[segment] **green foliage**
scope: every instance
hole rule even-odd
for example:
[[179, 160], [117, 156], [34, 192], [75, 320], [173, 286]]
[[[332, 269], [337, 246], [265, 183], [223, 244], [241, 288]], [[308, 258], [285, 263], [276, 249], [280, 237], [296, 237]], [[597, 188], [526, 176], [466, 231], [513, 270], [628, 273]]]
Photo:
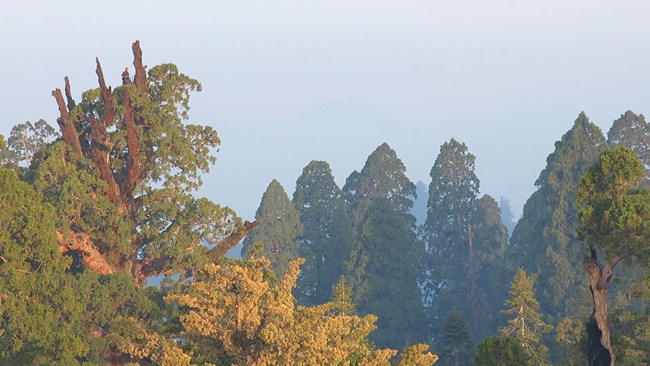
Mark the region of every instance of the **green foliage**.
[[299, 257], [300, 244], [298, 238], [303, 232], [303, 226], [300, 220], [299, 213], [289, 199], [284, 189], [278, 181], [274, 179], [269, 185], [264, 193], [259, 207], [256, 213], [256, 219], [259, 225], [250, 232], [243, 242], [242, 253], [246, 257], [256, 241], [263, 244], [262, 256], [268, 257], [271, 263], [270, 268], [278, 275], [283, 275], [288, 268], [291, 261]]
[[304, 169], [296, 184], [296, 190], [293, 196], [293, 202], [300, 215], [300, 219], [305, 229], [298, 239], [300, 243], [300, 257], [305, 258], [305, 263], [302, 268], [302, 272], [298, 280], [297, 296], [300, 303], [312, 305], [324, 303], [329, 299], [332, 287], [340, 277], [346, 273], [344, 264], [349, 259], [353, 238], [353, 229], [346, 210], [346, 205], [341, 191], [335, 182], [328, 164], [323, 161], [312, 161]]
[[430, 173], [432, 180], [429, 186], [429, 194], [427, 219], [422, 229], [425, 238], [427, 255], [425, 261], [423, 284], [425, 304], [441, 309], [442, 304], [449, 308], [460, 308], [462, 301], [459, 297], [462, 292], [461, 287], [467, 282], [465, 275], [469, 266], [468, 242], [471, 240], [469, 230], [472, 217], [476, 209], [477, 196], [479, 192], [479, 181], [474, 172], [475, 157], [468, 150], [466, 145], [453, 139], [443, 144]]
[[415, 225], [415, 219], [410, 213], [416, 193], [416, 187], [405, 174], [406, 168], [395, 152], [387, 143], [383, 143], [369, 155], [361, 172], [354, 171], [347, 180], [343, 190], [353, 215], [353, 220], [355, 224], [361, 220], [374, 198], [387, 198], [396, 210], [407, 217], [410, 225]]
[[510, 297], [505, 303], [506, 307], [504, 313], [512, 316], [508, 321], [508, 325], [500, 329], [502, 334], [513, 337], [525, 350], [530, 357], [533, 364], [538, 365], [550, 365], [548, 358], [548, 348], [540, 342], [543, 334], [551, 330], [552, 327], [544, 323], [539, 312], [539, 305], [534, 292], [534, 287], [532, 278], [528, 277], [524, 269], [520, 268], [511, 284]]
[[84, 338], [83, 318], [85, 309], [82, 294], [73, 287], [74, 278], [65, 272], [70, 264], [70, 259], [60, 256], [54, 236], [55, 217], [53, 208], [43, 204], [41, 196], [25, 183], [20, 181], [15, 171], [0, 167], [0, 363], [40, 365], [62, 364], [71, 365], [80, 364], [79, 359], [89, 351], [89, 345]]
[[580, 208], [578, 216], [581, 225], [578, 229], [579, 237], [609, 258], [615, 258], [619, 256], [637, 256], [644, 258], [650, 256], [650, 190], [639, 188], [644, 175], [644, 167], [636, 154], [626, 147], [619, 145], [602, 153], [599, 159], [580, 180], [578, 194], [576, 202]]
[[[440, 309], [459, 309], [469, 321], [474, 336], [479, 339], [491, 332], [498, 324], [499, 316], [491, 311], [505, 300], [505, 293], [499, 283], [503, 283], [505, 275], [502, 256], [507, 240], [507, 230], [502, 221], [499, 208], [495, 200], [488, 195], [478, 198], [479, 181], [474, 172], [475, 158], [468, 150], [466, 145], [453, 139], [442, 145], [431, 172], [432, 181], [429, 187], [428, 215], [422, 230], [427, 245], [423, 263], [422, 279], [425, 303], [434, 311], [439, 312], [430, 316], [441, 318]], [[439, 329], [440, 325], [435, 320], [432, 327]]]
[[416, 238], [403, 214], [396, 210], [391, 202], [385, 199], [376, 198], [369, 207], [358, 227], [357, 240], [349, 263], [350, 283], [353, 289], [353, 300], [360, 314], [374, 314], [378, 316], [378, 329], [370, 339], [380, 346], [402, 347], [408, 344], [424, 342], [428, 341], [420, 292], [417, 285], [418, 267]]
[[453, 310], [448, 314], [443, 323], [441, 336], [442, 350], [441, 356], [446, 365], [460, 366], [461, 365], [469, 365], [472, 358], [474, 346], [470, 332], [469, 326], [465, 318], [461, 312], [457, 310]]
[[626, 111], [619, 119], [615, 120], [607, 135], [609, 144], [618, 144], [626, 146], [637, 154], [646, 168], [646, 177], [643, 184], [647, 186], [650, 185], [650, 151], [650, 123], [648, 123], [643, 115], [637, 115], [630, 111]]
[[478, 350], [473, 362], [473, 366], [523, 366], [532, 365], [529, 357], [524, 348], [511, 337], [510, 336], [491, 336], [484, 339], [478, 346]]
[[585, 114], [581, 113], [575, 121], [572, 128], [556, 142], [554, 152], [547, 157], [547, 163], [535, 184], [538, 188], [527, 201], [524, 207], [523, 215], [515, 227], [506, 256], [511, 262], [511, 268], [524, 267], [536, 280], [539, 287], [539, 301], [544, 314], [557, 320], [569, 315], [577, 314], [581, 310], [575, 307], [575, 288], [586, 288], [587, 284], [579, 262], [581, 255], [581, 246], [575, 232], [577, 225], [577, 210], [574, 204], [577, 193], [578, 180], [605, 147], [605, 140], [599, 128], [589, 121]]

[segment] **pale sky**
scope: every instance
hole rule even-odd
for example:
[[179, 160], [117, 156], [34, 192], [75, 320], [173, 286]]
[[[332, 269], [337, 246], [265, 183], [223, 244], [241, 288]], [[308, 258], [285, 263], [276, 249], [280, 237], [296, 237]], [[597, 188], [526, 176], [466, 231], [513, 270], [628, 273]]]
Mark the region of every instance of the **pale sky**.
[[361, 169], [369, 153], [386, 141], [405, 163], [410, 180], [430, 182], [429, 173], [442, 143], [453, 137], [467, 144], [474, 156], [482, 193], [509, 198], [518, 215], [555, 143], [583, 110], [606, 133], [613, 120], [629, 109], [637, 113], [650, 113], [650, 2], [644, 0], [600, 1], [484, 1], [279, 0], [177, 1], [164, 0], [93, 2], [85, 0], [0, 0], [0, 64], [3, 74], [0, 86], [0, 134], [8, 135], [12, 125], [42, 118], [56, 126], [57, 107], [50, 91], [63, 87], [63, 77], [69, 75], [77, 101], [83, 90], [96, 87], [95, 56], [100, 58], [109, 85], [119, 85], [121, 70], [132, 65], [131, 42], [140, 39], [145, 64], [176, 63], [182, 72], [201, 81], [204, 91], [192, 96], [191, 122], [213, 125], [223, 141], [217, 160], [199, 193], [236, 210], [244, 219], [252, 219], [265, 188], [272, 179], [279, 179], [291, 197], [302, 168], [312, 159], [328, 161], [340, 186], [352, 171]]

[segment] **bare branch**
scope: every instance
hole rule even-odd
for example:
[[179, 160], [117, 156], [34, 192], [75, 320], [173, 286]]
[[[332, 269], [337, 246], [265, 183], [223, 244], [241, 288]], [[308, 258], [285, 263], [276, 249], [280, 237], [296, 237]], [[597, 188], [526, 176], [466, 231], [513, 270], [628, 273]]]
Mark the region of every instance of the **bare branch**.
[[70, 145], [77, 154], [82, 155], [82, 151], [78, 133], [74, 125], [70, 120], [68, 111], [65, 104], [61, 90], [57, 88], [51, 93], [55, 98], [60, 112], [60, 116], [57, 120], [61, 130], [64, 141]]

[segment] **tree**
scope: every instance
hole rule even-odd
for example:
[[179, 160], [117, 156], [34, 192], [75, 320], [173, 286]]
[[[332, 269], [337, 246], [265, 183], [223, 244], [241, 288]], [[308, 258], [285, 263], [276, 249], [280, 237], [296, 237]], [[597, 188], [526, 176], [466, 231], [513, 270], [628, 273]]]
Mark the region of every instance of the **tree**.
[[550, 365], [548, 358], [548, 349], [541, 342], [541, 338], [544, 333], [550, 331], [552, 327], [544, 323], [539, 312], [539, 305], [534, 292], [534, 286], [532, 278], [528, 277], [524, 269], [520, 268], [516, 274], [511, 285], [510, 293], [510, 297], [505, 303], [507, 309], [503, 312], [512, 316], [508, 321], [508, 326], [500, 328], [500, 332], [504, 335], [513, 337], [522, 347], [526, 352], [530, 358], [531, 362], [536, 365]]
[[466, 282], [462, 287], [465, 293], [462, 305], [468, 315], [468, 319], [475, 340], [480, 339], [490, 334], [501, 322], [503, 315], [492, 310], [501, 306], [507, 297], [507, 292], [503, 285], [510, 279], [511, 272], [507, 267], [504, 257], [504, 252], [508, 242], [507, 229], [502, 222], [501, 213], [496, 201], [490, 195], [483, 195], [476, 203], [476, 210], [473, 214], [470, 222], [471, 234]]
[[353, 300], [360, 314], [374, 314], [378, 316], [378, 329], [371, 338], [377, 345], [401, 348], [409, 344], [429, 341], [426, 325], [422, 320], [424, 316], [419, 289], [417, 285], [418, 268], [416, 238], [404, 216], [394, 208], [391, 202], [386, 199], [377, 198], [372, 202], [358, 228], [357, 238], [349, 264], [350, 284], [353, 289]]
[[451, 365], [456, 366], [465, 365], [469, 365], [473, 351], [473, 344], [470, 332], [469, 326], [462, 313], [457, 310], [453, 310], [448, 314], [443, 323], [441, 336], [443, 361], [445, 359], [445, 365]]
[[596, 163], [580, 178], [576, 203], [580, 207], [578, 217], [580, 224], [577, 235], [589, 244], [590, 255], [583, 257], [582, 263], [587, 275], [594, 304], [594, 308], [587, 324], [589, 365], [614, 365], [615, 359], [610, 340], [610, 332], [607, 320], [607, 293], [616, 266], [627, 257], [637, 257], [644, 260], [650, 256], [650, 190], [639, 188], [644, 176], [644, 167], [636, 154], [628, 148], [619, 145], [602, 153]]
[[271, 263], [270, 268], [278, 275], [283, 275], [288, 268], [290, 262], [299, 256], [300, 245], [298, 238], [303, 232], [303, 226], [300, 220], [299, 214], [280, 183], [274, 179], [270, 183], [262, 197], [260, 205], [256, 213], [256, 221], [261, 223], [245, 238], [242, 249], [242, 254], [248, 257], [256, 241], [262, 243], [263, 249], [261, 254], [269, 259]]
[[466, 145], [452, 139], [443, 144], [430, 173], [432, 180], [429, 186], [429, 194], [427, 219], [422, 229], [425, 238], [428, 260], [425, 264], [423, 284], [425, 304], [430, 307], [436, 302], [443, 301], [443, 296], [456, 296], [446, 307], [459, 309], [461, 302], [459, 288], [465, 281], [468, 270], [470, 233], [470, 221], [476, 209], [476, 202], [479, 191], [479, 181], [474, 172], [475, 156], [469, 153]]
[[567, 316], [578, 314], [575, 297], [580, 295], [574, 289], [587, 287], [584, 276], [579, 270], [580, 246], [575, 230], [577, 226], [577, 209], [573, 203], [577, 194], [578, 180], [605, 147], [605, 140], [599, 128], [590, 121], [584, 113], [580, 113], [570, 130], [556, 143], [554, 152], [547, 157], [547, 164], [535, 183], [537, 189], [525, 203], [522, 216], [514, 229], [506, 255], [512, 268], [524, 267], [528, 273], [535, 277], [539, 290], [539, 299], [542, 312], [555, 322]]
[[[291, 292], [296, 282], [300, 260], [293, 261], [281, 281], [276, 284], [271, 283], [265, 275], [269, 261], [263, 258], [253, 258], [248, 261], [225, 265], [209, 264], [198, 274], [200, 279], [192, 284], [192, 290], [189, 294], [170, 295], [165, 300], [180, 305], [188, 309], [181, 317], [183, 328], [183, 342], [172, 342], [144, 332], [137, 338], [119, 337], [120, 348], [143, 359], [149, 357], [160, 362], [167, 359], [179, 360], [174, 364], [187, 365], [192, 363], [222, 361], [227, 364], [259, 366], [272, 365], [329, 365], [348, 364], [373, 366], [390, 365], [389, 360], [398, 352], [390, 349], [374, 349], [368, 346], [367, 336], [374, 328], [375, 316], [367, 315], [362, 317], [335, 313], [336, 304], [331, 302], [312, 307], [295, 306], [295, 300]], [[431, 365], [438, 357], [426, 352], [426, 346], [419, 345], [404, 351], [403, 356], [416, 361], [411, 365]], [[194, 350], [193, 355], [183, 351], [183, 347]], [[134, 321], [126, 319], [127, 323]]]
[[297, 296], [301, 304], [314, 305], [324, 303], [329, 299], [332, 287], [342, 275], [346, 274], [345, 263], [349, 258], [353, 240], [353, 228], [347, 213], [344, 199], [341, 191], [335, 182], [328, 164], [323, 161], [312, 161], [303, 169], [303, 173], [297, 180], [295, 192], [293, 196], [293, 202], [300, 215], [300, 220], [304, 227], [304, 231], [298, 238], [300, 245], [299, 255], [306, 260], [298, 280]]
[[626, 146], [637, 154], [646, 168], [646, 173], [644, 185], [650, 185], [650, 125], [645, 119], [644, 115], [638, 115], [628, 110], [618, 119], [614, 121], [612, 126], [607, 134], [609, 144], [618, 144]]
[[354, 171], [347, 180], [343, 190], [353, 215], [353, 223], [359, 223], [374, 198], [381, 197], [389, 200], [396, 210], [407, 217], [410, 225], [415, 225], [415, 219], [410, 213], [416, 193], [416, 187], [405, 174], [406, 170], [404, 165], [387, 143], [383, 143], [369, 155], [363, 168], [360, 172]]
[[244, 223], [231, 209], [222, 207], [204, 198], [196, 199], [190, 193], [201, 185], [201, 176], [215, 160], [214, 152], [220, 142], [213, 128], [182, 123], [188, 116], [189, 93], [202, 89], [197, 81], [179, 72], [174, 64], [164, 64], [153, 67], [147, 72], [143, 64], [140, 44], [136, 41], [133, 45], [135, 80], [113, 89], [107, 86], [100, 62], [96, 60], [99, 88], [86, 91], [78, 105], [72, 97], [69, 80], [65, 77], [65, 97], [59, 88], [52, 92], [61, 114], [57, 120], [63, 140], [48, 147], [40, 161], [30, 173], [35, 186], [55, 208], [58, 218], [55, 232], [60, 251], [74, 256], [82, 268], [102, 274], [125, 273], [141, 286], [149, 277], [184, 272], [201, 264], [219, 259], [242, 238], [255, 223]]
[[12, 129], [7, 142], [9, 151], [11, 151], [15, 165], [29, 165], [32, 159], [40, 149], [51, 142], [59, 136], [51, 125], [41, 119], [33, 124], [28, 121], [22, 124], [15, 125]]
[[55, 364], [78, 365], [80, 360], [89, 350], [89, 344], [84, 335], [84, 303], [82, 294], [74, 286], [74, 278], [66, 272], [70, 265], [70, 259], [60, 255], [54, 234], [55, 217], [53, 207], [42, 204], [42, 196], [27, 184], [19, 179], [16, 171], [0, 167], [0, 364], [13, 364], [48, 365]]
[[478, 346], [478, 350], [473, 362], [473, 366], [524, 366], [531, 365], [530, 359], [524, 348], [511, 337], [502, 335], [503, 336], [491, 336], [484, 339]]
[[499, 205], [501, 213], [503, 224], [507, 227], [509, 235], [512, 235], [514, 228], [516, 224], [516, 220], [514, 215], [510, 201], [506, 197], [501, 197], [499, 201]]

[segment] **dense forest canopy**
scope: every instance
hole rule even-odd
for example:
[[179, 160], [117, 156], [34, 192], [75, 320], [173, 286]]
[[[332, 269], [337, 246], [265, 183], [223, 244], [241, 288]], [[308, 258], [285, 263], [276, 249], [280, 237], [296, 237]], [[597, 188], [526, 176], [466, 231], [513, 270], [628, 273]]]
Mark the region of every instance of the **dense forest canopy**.
[[[139, 43], [132, 44], [134, 74], [124, 69], [121, 86], [107, 86], [99, 59], [94, 60], [98, 87], [84, 92], [75, 100], [70, 79], [52, 93], [58, 112], [57, 131], [44, 120], [16, 125], [7, 138], [0, 136], [0, 364], [73, 365], [430, 365], [436, 362], [447, 365], [650, 365], [650, 292], [650, 193], [648, 180], [650, 128], [643, 115], [625, 111], [606, 135], [581, 112], [569, 130], [555, 143], [520, 219], [515, 221], [508, 199], [482, 194], [471, 147], [451, 137], [430, 160], [430, 182], [414, 184], [406, 175], [406, 166], [387, 142], [379, 145], [339, 188], [327, 161], [309, 161], [290, 193], [275, 178], [269, 183], [252, 222], [243, 220], [232, 209], [195, 195], [204, 175], [214, 163], [221, 141], [213, 128], [188, 122], [190, 94], [201, 90], [201, 84], [170, 63], [145, 68]], [[228, 259], [225, 254], [243, 240], [243, 259]]]

